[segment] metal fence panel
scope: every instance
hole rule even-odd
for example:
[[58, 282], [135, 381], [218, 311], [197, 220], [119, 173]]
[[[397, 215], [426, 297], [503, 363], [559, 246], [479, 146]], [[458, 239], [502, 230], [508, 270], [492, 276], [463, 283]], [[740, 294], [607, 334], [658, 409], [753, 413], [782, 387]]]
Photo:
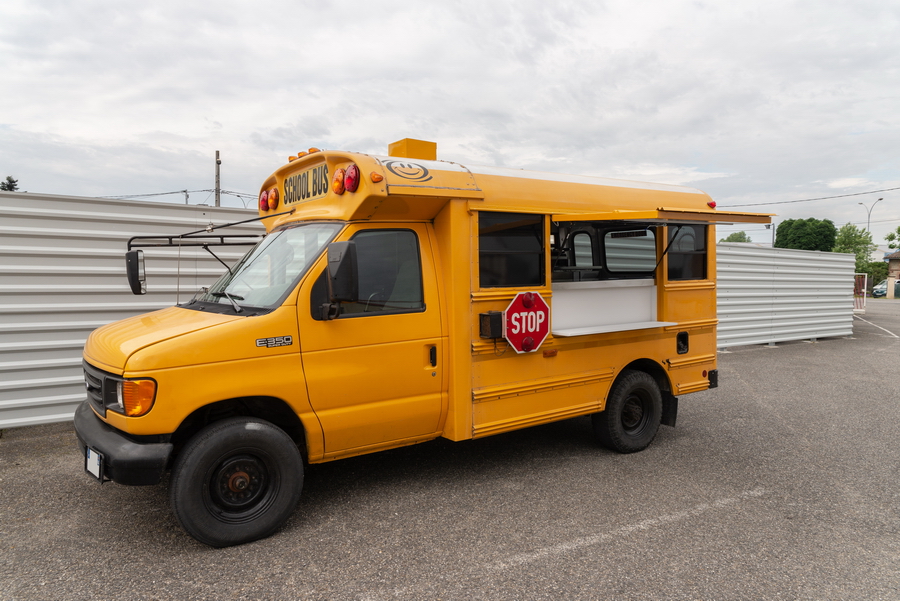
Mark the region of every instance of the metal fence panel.
[[855, 256], [850, 254], [761, 247], [752, 244], [720, 243], [717, 247], [717, 304], [719, 321], [717, 343], [720, 348], [727, 347], [851, 335], [853, 322]]
[[[252, 210], [33, 194], [0, 192], [0, 428], [71, 420], [76, 405], [85, 398], [80, 354], [88, 334], [100, 325], [188, 300], [199, 287], [212, 284], [225, 268], [207, 253], [197, 248], [145, 249], [148, 295], [133, 297], [125, 279], [124, 252], [128, 238], [137, 235], [177, 234], [256, 216]], [[852, 334], [854, 255], [765, 248], [741, 244], [718, 244], [717, 249], [719, 329], [718, 346], [725, 347]], [[226, 263], [233, 264], [247, 249], [237, 247], [214, 250]], [[258, 234], [265, 230], [258, 222], [230, 228], [221, 233]]]
[[[138, 314], [163, 308], [188, 300], [200, 287], [212, 284], [224, 271], [224, 267], [203, 249], [145, 249], [148, 294], [141, 296], [132, 295], [125, 276], [124, 254], [128, 238], [136, 235], [177, 234], [203, 229], [211, 222], [219, 224], [252, 218], [257, 214], [253, 210], [34, 194], [0, 192], [0, 428], [70, 420], [78, 403], [85, 398], [81, 359], [82, 348], [89, 333], [101, 325]], [[220, 233], [245, 234], [264, 234], [264, 227], [257, 222], [226, 229]], [[227, 264], [233, 264], [249, 247], [213, 249]]]

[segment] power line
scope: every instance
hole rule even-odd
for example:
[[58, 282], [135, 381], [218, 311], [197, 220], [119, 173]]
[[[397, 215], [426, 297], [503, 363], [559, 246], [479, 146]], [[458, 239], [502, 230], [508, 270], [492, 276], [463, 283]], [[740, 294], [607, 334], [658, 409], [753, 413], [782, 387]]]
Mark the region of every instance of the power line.
[[158, 193], [140, 194], [124, 195], [102, 196], [97, 198], [125, 199], [151, 197], [178, 194], [201, 192], [207, 190], [177, 190], [177, 191]]
[[891, 188], [855, 193], [822, 197], [809, 199], [782, 201], [777, 201], [762, 203], [728, 205], [719, 205], [722, 207], [742, 207], [757, 206], [772, 205], [797, 203], [839, 198], [864, 195], [890, 191], [900, 190], [900, 187]]
[[[153, 197], [177, 194], [196, 193], [206, 192], [210, 193], [214, 193], [216, 189], [199, 189], [197, 190], [179, 190], [168, 192], [157, 193], [137, 194], [122, 195], [100, 196], [97, 198], [124, 199], [129, 199]], [[220, 193], [241, 198], [245, 197], [255, 199], [257, 195], [254, 193], [249, 193], [225, 190]]]

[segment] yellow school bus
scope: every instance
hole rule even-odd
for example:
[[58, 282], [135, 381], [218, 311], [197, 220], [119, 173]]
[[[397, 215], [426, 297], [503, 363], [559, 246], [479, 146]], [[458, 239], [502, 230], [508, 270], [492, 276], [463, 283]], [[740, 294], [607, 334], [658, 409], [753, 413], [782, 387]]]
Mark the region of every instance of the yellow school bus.
[[[715, 223], [769, 223], [767, 215], [718, 211], [707, 193], [684, 187], [438, 162], [434, 143], [407, 139], [391, 145], [388, 156], [312, 149], [292, 158], [265, 180], [260, 191], [259, 214], [268, 234], [219, 280], [186, 303], [101, 327], [90, 336], [83, 351], [88, 398], [76, 412], [75, 425], [88, 472], [103, 483], [156, 484], [169, 469], [171, 505], [181, 525], [195, 538], [214, 547], [238, 544], [270, 535], [282, 525], [298, 503], [305, 465], [443, 438], [461, 441], [589, 414], [599, 443], [617, 452], [639, 452], [652, 442], [660, 425], [675, 426], [679, 396], [716, 387]], [[128, 274], [134, 292], [145, 291], [141, 239], [129, 243]], [[177, 238], [178, 245], [192, 241], [196, 232]]]

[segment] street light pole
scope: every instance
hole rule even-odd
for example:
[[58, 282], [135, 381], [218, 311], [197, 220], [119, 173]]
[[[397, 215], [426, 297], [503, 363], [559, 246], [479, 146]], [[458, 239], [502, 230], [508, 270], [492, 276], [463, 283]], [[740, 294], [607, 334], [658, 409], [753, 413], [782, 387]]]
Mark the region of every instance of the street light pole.
[[867, 231], [870, 231], [870, 226], [871, 214], [872, 210], [877, 203], [883, 200], [883, 198], [880, 198], [872, 204], [871, 207], [867, 207], [864, 203], [861, 202], [857, 203], [867, 208], [868, 217], [867, 222]]

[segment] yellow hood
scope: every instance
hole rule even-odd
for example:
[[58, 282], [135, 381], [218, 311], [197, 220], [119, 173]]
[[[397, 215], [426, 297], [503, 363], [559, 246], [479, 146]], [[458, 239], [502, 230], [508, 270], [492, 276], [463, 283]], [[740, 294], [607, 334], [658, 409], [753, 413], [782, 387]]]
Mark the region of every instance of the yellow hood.
[[127, 359], [141, 349], [154, 344], [193, 332], [237, 320], [242, 317], [203, 312], [173, 307], [129, 318], [100, 327], [89, 336], [84, 349], [84, 357], [97, 367], [114, 373], [123, 374]]

